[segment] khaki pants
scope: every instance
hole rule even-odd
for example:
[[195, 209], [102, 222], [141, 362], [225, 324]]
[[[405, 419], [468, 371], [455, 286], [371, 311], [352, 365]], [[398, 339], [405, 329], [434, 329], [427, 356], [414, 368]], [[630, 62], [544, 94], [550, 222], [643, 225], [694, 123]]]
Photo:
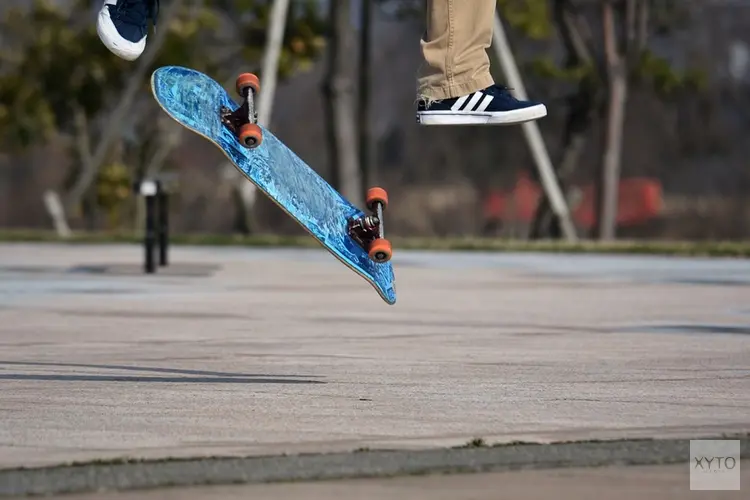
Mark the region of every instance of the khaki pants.
[[437, 100], [458, 97], [483, 89], [494, 84], [490, 71], [490, 63], [487, 51], [492, 42], [496, 0], [426, 0], [427, 16], [426, 30], [421, 41], [421, 46], [424, 63], [418, 74], [418, 95], [429, 100]]

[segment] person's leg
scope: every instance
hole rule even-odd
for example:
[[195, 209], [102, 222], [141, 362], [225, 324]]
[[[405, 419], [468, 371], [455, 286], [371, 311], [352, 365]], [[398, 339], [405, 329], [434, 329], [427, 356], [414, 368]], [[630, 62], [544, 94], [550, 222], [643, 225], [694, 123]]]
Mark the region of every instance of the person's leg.
[[123, 59], [131, 61], [137, 59], [145, 50], [149, 19], [156, 24], [160, 0], [105, 0], [97, 20], [97, 30], [99, 37], [105, 46], [112, 52]]
[[424, 60], [418, 79], [419, 95], [434, 100], [459, 97], [491, 86], [494, 82], [490, 72], [490, 63], [487, 52], [492, 42], [493, 28], [496, 0], [426, 0], [426, 30], [420, 43]]
[[506, 88], [495, 84], [490, 72], [490, 62], [487, 51], [492, 42], [496, 0], [426, 0], [426, 30], [421, 41], [421, 45], [424, 62], [418, 76], [418, 102], [417, 118], [420, 123], [428, 125], [473, 124], [512, 124], [537, 119], [546, 115], [546, 107], [540, 103], [516, 100]]

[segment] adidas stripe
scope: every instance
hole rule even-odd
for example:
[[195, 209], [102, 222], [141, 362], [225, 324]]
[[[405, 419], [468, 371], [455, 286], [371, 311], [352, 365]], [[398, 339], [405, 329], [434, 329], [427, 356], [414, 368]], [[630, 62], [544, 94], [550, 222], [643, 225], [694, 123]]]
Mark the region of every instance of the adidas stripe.
[[487, 109], [494, 98], [494, 96], [488, 95], [478, 91], [470, 95], [463, 96], [457, 100], [451, 108], [452, 111], [457, 111], [472, 112], [470, 111], [482, 112]]

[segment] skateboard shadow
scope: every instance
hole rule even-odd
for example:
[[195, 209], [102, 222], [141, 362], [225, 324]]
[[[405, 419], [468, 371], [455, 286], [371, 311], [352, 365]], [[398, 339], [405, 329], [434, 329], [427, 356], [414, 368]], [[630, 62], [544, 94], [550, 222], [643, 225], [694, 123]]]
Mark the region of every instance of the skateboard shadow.
[[[320, 376], [300, 375], [255, 374], [153, 367], [145, 367], [125, 365], [107, 365], [52, 362], [40, 362], [0, 361], [0, 380], [54, 381], [93, 382], [127, 382], [150, 383], [190, 383], [213, 384], [324, 384]], [[3, 373], [3, 366], [14, 366], [72, 368], [81, 368], [149, 373], [159, 373], [171, 376], [128, 375], [112, 374], [79, 374]]]

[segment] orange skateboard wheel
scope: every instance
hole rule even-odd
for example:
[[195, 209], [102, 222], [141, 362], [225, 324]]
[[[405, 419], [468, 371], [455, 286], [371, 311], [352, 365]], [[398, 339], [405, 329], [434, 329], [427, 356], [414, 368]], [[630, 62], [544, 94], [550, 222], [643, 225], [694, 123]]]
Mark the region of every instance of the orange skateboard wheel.
[[368, 253], [369, 257], [374, 261], [379, 263], [383, 263], [389, 261], [392, 256], [392, 246], [390, 242], [386, 239], [379, 239], [374, 240], [370, 246]]
[[381, 203], [384, 211], [388, 204], [388, 197], [387, 192], [383, 189], [379, 187], [374, 187], [369, 189], [368, 190], [366, 196], [366, 203], [367, 207], [371, 210], [375, 210], [375, 203]]
[[262, 141], [262, 131], [260, 127], [256, 124], [245, 124], [240, 128], [239, 135], [239, 139], [242, 144], [246, 147], [252, 149], [260, 145]]
[[238, 76], [236, 82], [236, 89], [239, 95], [243, 97], [245, 96], [245, 89], [251, 88], [255, 94], [259, 93], [260, 89], [260, 83], [259, 78], [255, 74], [249, 73], [243, 73]]

